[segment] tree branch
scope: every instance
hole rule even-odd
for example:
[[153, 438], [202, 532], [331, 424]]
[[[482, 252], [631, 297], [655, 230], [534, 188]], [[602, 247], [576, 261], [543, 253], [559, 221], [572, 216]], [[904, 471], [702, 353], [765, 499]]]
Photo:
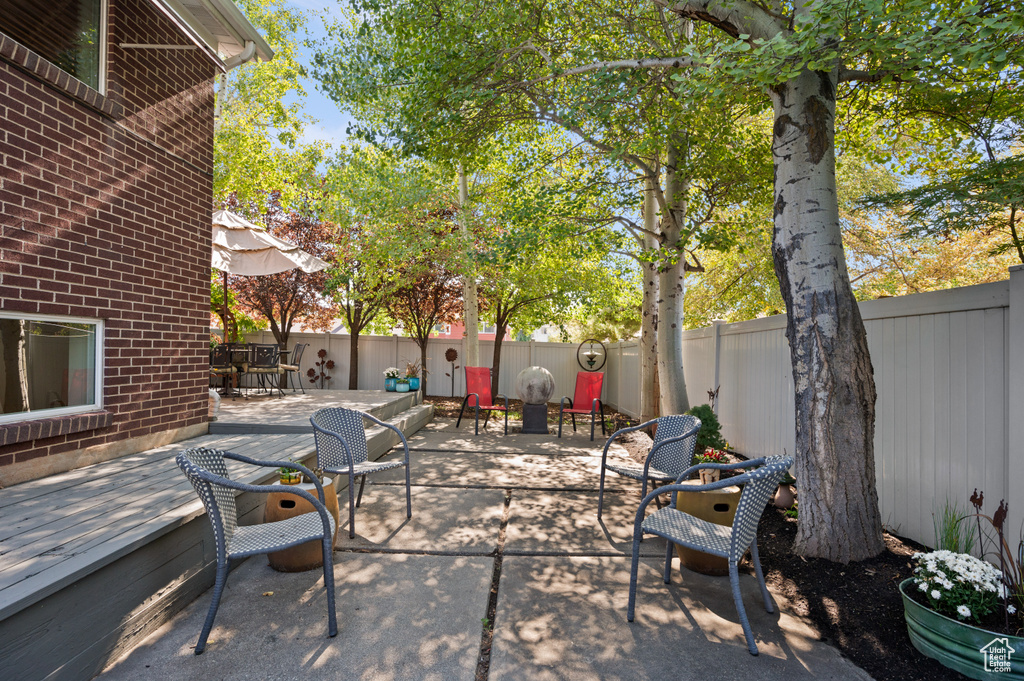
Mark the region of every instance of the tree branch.
[[656, 4], [665, 6], [671, 11], [681, 16], [713, 25], [732, 37], [737, 38], [741, 35], [748, 35], [752, 39], [761, 39], [768, 40], [787, 30], [785, 17], [776, 17], [760, 6], [746, 0], [691, 0], [673, 3], [669, 0], [655, 0]]
[[523, 85], [532, 85], [554, 79], [596, 71], [605, 70], [610, 70], [672, 68], [690, 68], [695, 65], [692, 60], [682, 57], [665, 57], [661, 58], [655, 58], [620, 60], [602, 61], [565, 70], [560, 72], [526, 81]]

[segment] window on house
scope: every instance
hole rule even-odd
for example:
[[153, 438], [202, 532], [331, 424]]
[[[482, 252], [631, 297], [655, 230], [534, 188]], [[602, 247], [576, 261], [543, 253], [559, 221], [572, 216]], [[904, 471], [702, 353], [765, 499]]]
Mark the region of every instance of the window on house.
[[0, 319], [0, 423], [89, 411], [101, 408], [102, 344], [102, 323], [96, 320], [49, 317], [17, 317], [2, 315]]
[[103, 82], [102, 69], [103, 64], [104, 0], [51, 0], [47, 3], [36, 0], [4, 0], [0, 5], [0, 30], [68, 73], [98, 91], [102, 91]]
[[481, 323], [479, 327], [479, 333], [492, 334], [496, 334], [497, 328], [495, 324]]
[[434, 333], [441, 335], [449, 335], [451, 332], [451, 324], [437, 324], [434, 328]]

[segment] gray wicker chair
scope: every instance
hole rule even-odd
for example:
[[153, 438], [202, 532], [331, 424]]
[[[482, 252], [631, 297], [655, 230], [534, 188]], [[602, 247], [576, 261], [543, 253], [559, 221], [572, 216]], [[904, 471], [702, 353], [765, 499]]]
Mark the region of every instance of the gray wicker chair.
[[[673, 544], [677, 544], [727, 559], [732, 592], [749, 651], [753, 656], [759, 653], [743, 604], [739, 585], [738, 564], [749, 547], [766, 610], [771, 614], [775, 610], [765, 583], [756, 545], [757, 528], [767, 502], [793, 463], [792, 457], [767, 457], [736, 464], [699, 464], [683, 472], [674, 484], [658, 488], [646, 495], [638, 509], [635, 520], [627, 620], [633, 622], [636, 596], [640, 538], [644, 532], [668, 539], [663, 582], [670, 583]], [[717, 489], [735, 485], [743, 485], [732, 526], [728, 527], [702, 520], [676, 509], [676, 495], [679, 491], [694, 492]], [[702, 468], [742, 469], [758, 467], [737, 476], [700, 486], [680, 485], [691, 473]], [[645, 518], [646, 508], [657, 495], [672, 492], [672, 503]]]
[[[658, 418], [636, 426], [617, 431], [607, 440], [602, 454], [598, 510], [598, 518], [602, 517], [604, 485], [607, 470], [642, 482], [641, 497], [646, 496], [648, 480], [665, 482], [676, 480], [681, 472], [691, 466], [701, 421], [693, 415], [672, 415]], [[631, 462], [608, 463], [607, 456], [610, 445], [620, 435], [648, 427], [657, 423], [657, 429], [651, 450], [642, 465]]]
[[[320, 409], [309, 418], [313, 426], [317, 451], [317, 467], [327, 472], [348, 476], [349, 506], [349, 538], [355, 538], [354, 526], [355, 510], [360, 504], [366, 475], [404, 466], [406, 483], [407, 518], [411, 518], [411, 487], [408, 444], [401, 430], [364, 412], [338, 407]], [[369, 461], [365, 429], [363, 418], [395, 431], [400, 437], [404, 450], [404, 461]], [[354, 499], [354, 484], [356, 476], [360, 478], [358, 497]]]
[[[175, 460], [200, 497], [213, 527], [217, 556], [217, 570], [211, 604], [195, 650], [196, 656], [203, 652], [216, 615], [227, 578], [230, 560], [286, 549], [316, 539], [322, 540], [324, 579], [327, 595], [329, 636], [334, 637], [337, 633], [333, 571], [333, 542], [335, 522], [324, 506], [324, 492], [321, 484], [309, 469], [289, 461], [259, 461], [240, 455], [213, 449], [195, 448], [179, 452]], [[294, 494], [311, 503], [318, 513], [307, 513], [285, 520], [249, 526], [237, 526], [235, 491], [263, 493], [277, 492]], [[279, 485], [249, 485], [229, 479], [225, 458], [263, 467], [289, 467], [302, 471], [315, 483], [318, 499], [305, 490]]]

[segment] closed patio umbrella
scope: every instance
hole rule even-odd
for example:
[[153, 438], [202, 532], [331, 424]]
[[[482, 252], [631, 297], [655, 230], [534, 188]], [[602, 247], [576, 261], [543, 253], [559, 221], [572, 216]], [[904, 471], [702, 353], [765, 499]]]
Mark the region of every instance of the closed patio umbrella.
[[[224, 272], [224, 298], [225, 326], [227, 326], [228, 301], [227, 303], [228, 274], [251, 276], [274, 274], [298, 268], [307, 274], [329, 268], [328, 263], [302, 250], [298, 246], [272, 235], [264, 228], [226, 210], [218, 210], [213, 213], [213, 234], [212, 267]], [[225, 329], [225, 341], [227, 341], [227, 329]]]
[[250, 276], [274, 274], [298, 268], [304, 272], [311, 273], [325, 269], [330, 265], [322, 260], [301, 250], [298, 246], [272, 235], [264, 228], [226, 210], [218, 210], [213, 213], [213, 243], [212, 266], [227, 273]]

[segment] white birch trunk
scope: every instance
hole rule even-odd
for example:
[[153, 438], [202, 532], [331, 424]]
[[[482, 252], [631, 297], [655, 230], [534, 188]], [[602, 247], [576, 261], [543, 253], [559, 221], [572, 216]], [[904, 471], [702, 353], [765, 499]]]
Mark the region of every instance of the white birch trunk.
[[[656, 335], [658, 314], [658, 275], [656, 266], [653, 262], [641, 261], [643, 281], [642, 321], [639, 348], [641, 360], [640, 417], [641, 422], [645, 422], [658, 416], [657, 407], [656, 381], [658, 350]], [[647, 179], [643, 205], [643, 227], [647, 231], [642, 240], [643, 251], [651, 251], [657, 248], [657, 240], [650, 234], [656, 231], [657, 207], [652, 178]]]
[[[680, 414], [689, 409], [682, 359], [681, 333], [683, 329], [685, 278], [685, 254], [679, 252], [659, 263], [658, 292], [658, 313], [656, 334], [660, 396], [660, 410], [663, 415]], [[665, 200], [668, 206], [663, 206], [661, 219], [662, 249], [677, 250], [680, 243], [682, 217], [685, 213], [685, 187], [676, 171], [676, 163], [681, 150], [678, 139], [670, 139], [665, 172]]]
[[[463, 366], [480, 367], [480, 358], [478, 332], [479, 324], [479, 313], [477, 287], [474, 272], [468, 272], [464, 278], [463, 290], [464, 294], [464, 313], [465, 333]], [[468, 225], [466, 215], [468, 208], [468, 189], [466, 176], [461, 163], [458, 171], [460, 211], [460, 228], [464, 233], [468, 233]]]
[[876, 556], [884, 547], [876, 489], [873, 448], [875, 389], [864, 324], [851, 288], [843, 250], [837, 205], [834, 150], [835, 73], [807, 72], [773, 89], [775, 190], [773, 257], [787, 311], [787, 336], [790, 346], [796, 397], [796, 434], [795, 475], [800, 493], [800, 515], [795, 549], [799, 554], [843, 562]]

